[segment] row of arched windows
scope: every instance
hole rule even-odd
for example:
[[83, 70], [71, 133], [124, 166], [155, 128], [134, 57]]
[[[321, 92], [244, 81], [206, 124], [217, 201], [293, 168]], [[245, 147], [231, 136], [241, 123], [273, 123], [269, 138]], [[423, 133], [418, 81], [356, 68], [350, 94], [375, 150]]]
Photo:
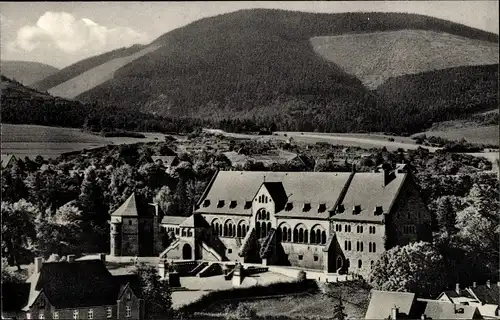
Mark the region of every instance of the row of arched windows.
[[260, 209], [257, 213], [256, 216], [256, 220], [270, 220], [270, 213], [264, 209]]
[[266, 237], [272, 227], [271, 222], [260, 221], [256, 221], [255, 225], [255, 229], [257, 237], [260, 238]]
[[311, 244], [326, 244], [327, 240], [327, 235], [325, 230], [320, 226], [314, 226], [310, 231], [302, 224], [297, 225], [293, 230], [290, 226], [286, 224], [282, 224], [278, 229], [279, 233], [279, 238], [283, 242], [289, 242]]
[[260, 195], [258, 198], [258, 202], [261, 203], [266, 203], [270, 202], [270, 199], [266, 196], [268, 195]]
[[222, 237], [233, 237], [244, 238], [249, 230], [249, 227], [246, 221], [240, 221], [237, 227], [233, 220], [229, 219], [223, 224], [216, 218], [211, 222], [212, 229], [214, 233]]

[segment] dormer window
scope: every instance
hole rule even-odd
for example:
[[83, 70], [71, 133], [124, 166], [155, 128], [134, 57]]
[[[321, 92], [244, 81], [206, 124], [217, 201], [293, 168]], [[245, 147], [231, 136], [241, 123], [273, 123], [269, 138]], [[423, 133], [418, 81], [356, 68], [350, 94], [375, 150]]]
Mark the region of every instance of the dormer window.
[[288, 202], [285, 207], [285, 211], [291, 211], [293, 207], [293, 203], [292, 202]]
[[217, 208], [221, 208], [224, 207], [224, 200], [219, 200], [217, 206]]
[[252, 204], [252, 201], [246, 201], [245, 204], [244, 209], [248, 209], [251, 208]]
[[353, 214], [359, 214], [361, 211], [361, 206], [359, 205], [355, 205], [353, 208]]
[[343, 204], [339, 204], [337, 209], [338, 213], [343, 213], [345, 210], [345, 208]]
[[303, 210], [303, 212], [306, 212], [310, 210], [311, 208], [311, 204], [309, 203], [304, 203]]
[[230, 202], [230, 206], [228, 207], [232, 208], [235, 208], [237, 205], [237, 201], [233, 200]]
[[320, 203], [318, 208], [318, 212], [325, 212], [326, 210], [326, 204], [324, 203]]
[[383, 207], [381, 206], [376, 206], [374, 212], [375, 215], [379, 215], [383, 213]]
[[203, 207], [208, 207], [210, 204], [210, 200], [209, 199], [205, 199], [203, 203]]

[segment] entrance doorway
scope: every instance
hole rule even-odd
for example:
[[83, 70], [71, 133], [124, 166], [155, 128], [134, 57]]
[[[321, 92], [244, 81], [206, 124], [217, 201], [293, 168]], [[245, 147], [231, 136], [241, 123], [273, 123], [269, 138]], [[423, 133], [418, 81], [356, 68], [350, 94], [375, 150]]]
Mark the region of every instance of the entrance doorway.
[[192, 248], [188, 243], [184, 244], [182, 251], [182, 256], [183, 260], [191, 260], [192, 258]]
[[336, 270], [334, 271], [339, 272], [337, 271], [343, 267], [343, 261], [342, 257], [338, 256], [336, 262]]

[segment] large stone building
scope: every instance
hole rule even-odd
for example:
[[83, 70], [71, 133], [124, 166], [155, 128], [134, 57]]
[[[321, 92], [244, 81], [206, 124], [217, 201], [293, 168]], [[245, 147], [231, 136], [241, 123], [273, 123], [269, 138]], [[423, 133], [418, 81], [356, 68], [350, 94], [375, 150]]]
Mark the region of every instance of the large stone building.
[[227, 260], [291, 266], [321, 270], [328, 273], [347, 272], [368, 276], [373, 264], [385, 250], [398, 244], [404, 244], [421, 239], [430, 240], [431, 234], [430, 230], [431, 218], [422, 200], [413, 178], [403, 164], [393, 168], [387, 166], [375, 172], [270, 172], [220, 171], [213, 177], [191, 216], [187, 218], [167, 216], [161, 220], [162, 229], [175, 232], [176, 240], [160, 254], [169, 259], [199, 259], [215, 261]]

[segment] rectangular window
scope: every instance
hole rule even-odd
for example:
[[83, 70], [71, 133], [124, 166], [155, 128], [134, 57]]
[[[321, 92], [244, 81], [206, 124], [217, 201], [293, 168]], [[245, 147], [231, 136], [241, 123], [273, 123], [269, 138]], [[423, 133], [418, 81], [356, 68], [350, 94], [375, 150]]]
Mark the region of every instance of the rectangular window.
[[132, 220], [130, 219], [129, 221], [128, 219], [129, 225], [132, 225]]
[[315, 255], [314, 257], [314, 261], [318, 261], [319, 260], [318, 256]]
[[303, 255], [298, 255], [298, 259], [300, 260], [303, 260]]
[[93, 309], [89, 309], [88, 314], [88, 319], [93, 319], [94, 317], [93, 318], [94, 312], [93, 314]]
[[232, 249], [230, 248], [228, 248], [228, 254], [232, 253]]
[[57, 311], [56, 310], [53, 314], [53, 319], [57, 319], [55, 320], [59, 319], [59, 312]]
[[107, 307], [107, 313], [106, 311], [107, 317], [108, 318], [112, 318], [112, 307]]
[[74, 310], [73, 313], [73, 319], [79, 319], [79, 311], [78, 310]]
[[127, 319], [129, 317], [131, 317], [131, 308], [130, 306], [126, 306], [126, 315]]

